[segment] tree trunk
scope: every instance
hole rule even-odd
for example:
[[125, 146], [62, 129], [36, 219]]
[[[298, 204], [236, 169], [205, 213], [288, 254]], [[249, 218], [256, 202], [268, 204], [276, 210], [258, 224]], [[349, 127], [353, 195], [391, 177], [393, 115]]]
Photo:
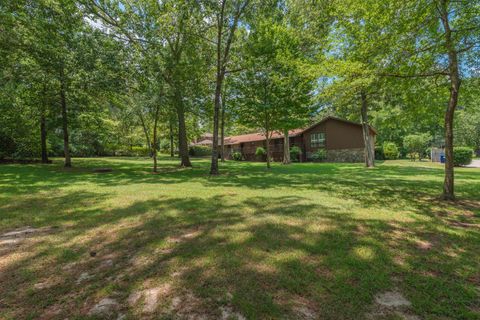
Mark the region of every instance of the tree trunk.
[[449, 23], [449, 13], [447, 2], [444, 0], [442, 1], [441, 18], [445, 33], [445, 45], [448, 52], [449, 63], [450, 95], [447, 110], [445, 116], [445, 174], [442, 199], [447, 200], [455, 200], [454, 187], [454, 175], [453, 152], [453, 130], [454, 114], [457, 106], [459, 93], [461, 82], [459, 73], [457, 52], [453, 43], [452, 36], [452, 32]]
[[229, 27], [227, 31], [226, 41], [223, 47], [223, 40], [224, 32], [223, 28], [225, 20], [225, 9], [227, 4], [227, 0], [222, 0], [220, 3], [220, 11], [217, 17], [216, 54], [216, 84], [214, 102], [214, 117], [213, 122], [214, 126], [213, 131], [212, 152], [212, 156], [210, 174], [213, 175], [218, 175], [218, 147], [219, 115], [220, 111], [222, 87], [226, 71], [226, 65], [228, 61], [230, 49], [239, 20], [242, 13], [249, 1], [245, 1], [242, 5], [237, 6], [233, 19], [227, 18]]
[[225, 149], [225, 99], [223, 95], [222, 96], [221, 123], [221, 151], [220, 149], [221, 155], [221, 162], [225, 162], [225, 153], [224, 155]]
[[63, 137], [64, 143], [64, 155], [65, 159], [64, 166], [66, 167], [70, 167], [72, 166], [71, 162], [71, 158], [69, 148], [69, 139], [68, 128], [67, 109], [66, 98], [65, 85], [65, 81], [63, 75], [63, 70], [62, 68], [61, 75], [60, 98], [61, 109], [62, 115]]
[[153, 168], [153, 172], [158, 172], [157, 169], [157, 129], [160, 106], [156, 106], [154, 122], [153, 133], [153, 140], [151, 148], [154, 165]]
[[170, 118], [169, 128], [170, 142], [170, 155], [173, 159], [174, 155], [174, 143], [173, 126], [173, 122]]
[[268, 130], [266, 132], [266, 154], [267, 168], [269, 169], [271, 168], [270, 159], [270, 134]]
[[46, 124], [45, 111], [41, 109], [40, 122], [41, 143], [41, 162], [44, 163], [49, 163], [47, 147], [47, 135]]
[[219, 114], [221, 102], [221, 88], [223, 81], [223, 76], [221, 70], [217, 74], [217, 79], [216, 84], [214, 106], [213, 130], [212, 149], [212, 155], [211, 162], [210, 175], [219, 175], [218, 164], [218, 144], [219, 122]]
[[365, 147], [365, 164], [367, 168], [374, 168], [374, 151], [371, 140], [370, 129], [368, 122], [368, 109], [367, 96], [363, 90], [361, 93], [361, 113], [362, 123], [363, 135]]
[[288, 130], [284, 130], [284, 134], [283, 159], [283, 164], [289, 164], [291, 163], [290, 152], [289, 138], [289, 134]]
[[189, 157], [188, 152], [188, 144], [186, 128], [185, 119], [185, 114], [182, 96], [176, 91], [176, 108], [178, 120], [178, 127], [179, 155], [181, 159], [180, 167], [192, 167]]

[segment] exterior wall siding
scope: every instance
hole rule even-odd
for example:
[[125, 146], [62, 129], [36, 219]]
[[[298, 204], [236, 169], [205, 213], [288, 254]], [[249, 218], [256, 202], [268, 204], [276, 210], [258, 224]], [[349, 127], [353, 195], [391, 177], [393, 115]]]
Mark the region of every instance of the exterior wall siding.
[[[290, 137], [290, 147], [297, 146], [302, 150], [302, 155], [300, 161], [308, 161], [313, 153], [320, 149], [324, 148], [327, 152], [327, 161], [332, 162], [364, 162], [364, 144], [362, 126], [334, 119], [328, 119], [327, 121], [321, 122], [317, 125], [310, 128], [299, 135], [294, 137]], [[257, 147], [261, 147], [266, 148], [266, 140], [263, 141], [258, 141], [248, 142], [226, 146], [226, 158], [231, 159], [231, 152], [236, 151], [241, 152], [245, 160], [250, 161], [264, 161], [255, 155]], [[283, 138], [278, 138], [270, 140], [270, 149], [271, 155], [274, 161], [283, 161]], [[325, 145], [321, 147], [315, 147], [311, 146], [311, 135], [315, 133], [325, 133]], [[372, 144], [375, 144], [375, 135], [372, 134]]]

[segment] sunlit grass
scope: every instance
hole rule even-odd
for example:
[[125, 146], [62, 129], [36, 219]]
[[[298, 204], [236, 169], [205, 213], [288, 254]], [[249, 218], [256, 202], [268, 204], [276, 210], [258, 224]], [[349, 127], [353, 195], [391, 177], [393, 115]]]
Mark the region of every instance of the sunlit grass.
[[[221, 318], [223, 307], [248, 318], [363, 319], [375, 309], [375, 294], [390, 290], [400, 290], [412, 303], [409, 313], [428, 319], [479, 319], [480, 258], [480, 169], [456, 169], [456, 192], [460, 201], [447, 204], [438, 200], [443, 180], [442, 165], [427, 162], [387, 161], [368, 171], [359, 164], [324, 164], [304, 163], [287, 166], [276, 164], [268, 171], [263, 163], [229, 162], [221, 165], [221, 175], [214, 177], [208, 176], [208, 160], [195, 159], [193, 168], [178, 169], [178, 160], [162, 156], [158, 174], [152, 174], [150, 159], [110, 158], [74, 159], [74, 169], [64, 169], [59, 158], [51, 165], [0, 165], [0, 234], [26, 226], [44, 230], [32, 234], [18, 245], [0, 247], [0, 319], [74, 318], [87, 319], [90, 308], [103, 298], [111, 297], [120, 303], [119, 313], [128, 319], [181, 318]], [[111, 173], [94, 173], [93, 168], [113, 168]], [[136, 293], [144, 297], [133, 303], [129, 302]], [[153, 307], [147, 300], [153, 292], [155, 297]], [[84, 280], [78, 281], [83, 273], [89, 274]]]

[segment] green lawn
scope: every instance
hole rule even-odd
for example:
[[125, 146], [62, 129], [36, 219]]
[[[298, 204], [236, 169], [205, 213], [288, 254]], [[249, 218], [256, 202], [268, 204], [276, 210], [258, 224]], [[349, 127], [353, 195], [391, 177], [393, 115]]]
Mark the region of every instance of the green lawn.
[[[115, 302], [111, 319], [123, 314], [124, 319], [377, 319], [480, 319], [480, 169], [456, 169], [456, 190], [459, 202], [444, 203], [437, 200], [443, 181], [443, 167], [426, 162], [386, 161], [370, 171], [357, 164], [294, 164], [286, 167], [276, 163], [268, 172], [262, 163], [229, 162], [222, 166], [220, 177], [208, 177], [208, 160], [193, 160], [194, 169], [178, 169], [176, 159], [160, 158], [160, 174], [151, 174], [149, 159], [73, 159], [74, 169], [62, 169], [60, 159], [49, 165], [0, 165], [0, 319], [90, 319], [89, 310], [105, 297]], [[396, 292], [411, 302], [411, 306], [388, 307], [377, 301], [387, 292]], [[34, 231], [16, 242], [5, 236], [7, 232], [30, 225]], [[93, 173], [92, 168], [112, 167], [111, 173]]]

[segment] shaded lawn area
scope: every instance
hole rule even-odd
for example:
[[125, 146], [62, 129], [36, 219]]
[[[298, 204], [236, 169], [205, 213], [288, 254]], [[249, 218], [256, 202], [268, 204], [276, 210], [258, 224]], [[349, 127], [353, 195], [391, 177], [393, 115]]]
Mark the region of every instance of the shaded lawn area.
[[[480, 319], [480, 169], [456, 169], [457, 203], [445, 203], [437, 200], [443, 181], [443, 168], [427, 162], [387, 161], [368, 171], [359, 164], [294, 164], [286, 167], [276, 163], [269, 172], [262, 163], [228, 162], [221, 166], [221, 176], [208, 177], [209, 161], [196, 159], [193, 169], [179, 169], [177, 159], [160, 158], [160, 174], [150, 174], [150, 159], [74, 159], [72, 169], [64, 169], [59, 159], [52, 165], [0, 165], [0, 319], [94, 319], [90, 309], [105, 297], [117, 302], [109, 320], [121, 315], [126, 319], [329, 319], [458, 319]], [[378, 304], [376, 297], [385, 292], [400, 292], [412, 305], [407, 307], [387, 308]], [[1, 236], [10, 231], [31, 225], [34, 231], [13, 244]], [[112, 167], [111, 173], [93, 173], [92, 168]]]

